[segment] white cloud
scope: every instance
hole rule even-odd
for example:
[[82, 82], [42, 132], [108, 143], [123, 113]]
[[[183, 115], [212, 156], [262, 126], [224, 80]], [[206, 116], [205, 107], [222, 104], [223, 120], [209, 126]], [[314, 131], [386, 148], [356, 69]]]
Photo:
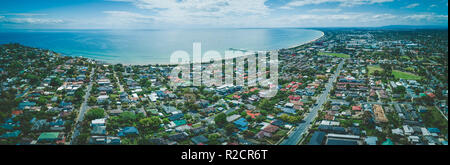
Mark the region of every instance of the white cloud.
[[108, 14], [116, 19], [121, 19], [125, 20], [129, 22], [137, 22], [148, 21], [156, 19], [157, 18], [153, 16], [143, 15], [141, 14], [124, 11], [104, 11], [104, 13]]
[[40, 16], [45, 16], [49, 14], [35, 13], [0, 13], [0, 22], [4, 23], [15, 24], [31, 24], [35, 25], [40, 24], [44, 25], [51, 24], [60, 24], [66, 22], [60, 19], [48, 18], [44, 18]]
[[418, 3], [415, 3], [411, 4], [405, 7], [406, 8], [414, 8], [420, 6], [420, 4]]
[[410, 15], [404, 18], [407, 18], [405, 19], [418, 20], [435, 21], [448, 21], [448, 15], [443, 15], [427, 14], [413, 14], [415, 15]]
[[[108, 19], [105, 24], [116, 27], [124, 26], [131, 27], [147, 28], [170, 27], [180, 28], [187, 27], [274, 27], [322, 27], [326, 26], [335, 27], [342, 27], [379, 26], [395, 24], [406, 24], [417, 23], [428, 24], [435, 21], [445, 22], [447, 18], [431, 14], [430, 16], [418, 16], [403, 14], [398, 15], [388, 14], [358, 12], [356, 13], [343, 12], [342, 8], [351, 6], [379, 4], [382, 3], [392, 2], [395, 0], [295, 0], [281, 7], [285, 9], [291, 9], [295, 7], [309, 5], [328, 3], [336, 3], [340, 7], [334, 8], [325, 8], [309, 9], [303, 14], [278, 14], [276, 10], [280, 8], [275, 9], [271, 9], [265, 4], [268, 0], [166, 0], [108, 0], [111, 1], [122, 2], [134, 4], [138, 8], [144, 10], [137, 10], [142, 14], [122, 11], [107, 11], [103, 13], [108, 14]], [[429, 19], [429, 22], [424, 21]], [[412, 19], [418, 19], [417, 21]]]
[[40, 18], [7, 18], [3, 16], [3, 17], [4, 18], [0, 17], [0, 21], [3, 22], [7, 23], [22, 24], [57, 24], [64, 23], [64, 21], [59, 19]]
[[220, 14], [235, 14], [239, 15], [244, 14], [265, 14], [268, 8], [264, 3], [268, 0], [217, 0], [213, 1], [209, 0], [126, 0], [135, 4], [139, 7], [145, 9], [167, 9], [163, 11], [177, 12], [186, 13], [207, 13], [215, 15]]
[[268, 20], [268, 22], [273, 22], [272, 26], [277, 27], [276, 24], [282, 24], [287, 27], [371, 27], [391, 25], [420, 25], [434, 23], [443, 23], [448, 22], [448, 16], [446, 15], [425, 14], [411, 15], [378, 14], [374, 13], [343, 13], [341, 14], [301, 14], [286, 16], [279, 17], [274, 19]]
[[159, 18], [152, 16], [136, 13], [124, 11], [104, 11], [103, 13], [107, 14], [108, 16], [100, 23], [104, 26], [108, 26], [108, 28], [142, 28], [142, 26], [145, 26], [153, 23]]
[[25, 16], [29, 17], [36, 16], [45, 16], [49, 14], [35, 13], [6, 13], [4, 14], [0, 14], [0, 15], [15, 16]]
[[302, 14], [287, 16], [283, 16], [270, 21], [273, 22], [282, 23], [286, 26], [291, 27], [325, 27], [323, 26], [332, 27], [353, 27], [360, 26], [364, 27], [373, 26], [377, 23], [384, 22], [390, 19], [394, 19], [392, 15], [377, 15], [370, 13], [344, 13], [342, 14]]
[[315, 13], [319, 12], [326, 13], [334, 13], [342, 11], [342, 9], [337, 8], [335, 9], [312, 9], [307, 12], [310, 12]]
[[125, 2], [129, 2], [141, 9], [145, 9], [150, 11], [161, 21], [172, 23], [205, 23], [209, 21], [216, 22], [228, 20], [233, 21], [229, 18], [241, 19], [239, 18], [245, 17], [249, 18], [255, 16], [264, 16], [269, 14], [269, 8], [265, 4], [266, 0], [217, 0], [213, 1], [209, 0], [112, 0], [110, 1]]
[[392, 2], [395, 0], [298, 0], [290, 2], [284, 6], [280, 7], [283, 9], [291, 9], [295, 7], [298, 7], [308, 5], [316, 5], [326, 3], [338, 3], [343, 7], [347, 7], [359, 5], [363, 5], [381, 3]]

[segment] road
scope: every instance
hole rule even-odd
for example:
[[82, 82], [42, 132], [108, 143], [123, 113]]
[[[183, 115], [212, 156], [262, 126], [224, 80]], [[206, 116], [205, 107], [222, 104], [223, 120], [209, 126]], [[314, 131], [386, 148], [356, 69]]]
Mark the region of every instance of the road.
[[117, 81], [118, 87], [119, 85], [120, 93], [124, 92], [124, 89], [121, 83], [120, 84], [120, 80], [117, 76], [115, 70], [114, 72], [114, 76]]
[[310, 112], [304, 120], [305, 122], [299, 124], [294, 130], [285, 140], [280, 143], [280, 145], [297, 145], [300, 141], [305, 133], [307, 132], [311, 125], [311, 122], [315, 120], [318, 115], [318, 113], [321, 108], [323, 104], [327, 102], [329, 93], [333, 87], [333, 84], [336, 80], [345, 62], [343, 61], [342, 61], [337, 68], [334, 75], [330, 78], [328, 83], [325, 86], [326, 89], [319, 97], [316, 102], [317, 105], [312, 108]]
[[88, 108], [88, 104], [87, 103], [90, 96], [91, 91], [93, 84], [93, 76], [95, 72], [95, 68], [93, 68], [90, 75], [90, 83], [89, 83], [87, 91], [84, 97], [84, 100], [80, 108], [79, 113], [77, 119], [76, 118], [75, 128], [73, 131], [70, 144], [74, 144], [74, 142], [76, 138], [80, 133], [79, 128], [80, 130], [80, 123], [84, 120], [84, 116]]
[[[376, 105], [374, 104], [381, 105], [392, 105], [399, 104], [397, 105], [408, 104], [413, 104], [409, 102], [390, 102], [386, 103], [374, 102], [366, 102], [362, 101], [364, 102], [359, 102], [359, 104], [367, 104]], [[336, 99], [332, 99], [329, 101], [341, 101], [343, 100]]]
[[19, 98], [27, 95], [30, 90], [31, 88], [32, 90], [32, 86], [30, 86], [25, 90], [23, 90], [25, 91], [21, 94], [15, 97], [18, 98]]
[[435, 106], [436, 110], [440, 112], [443, 117], [448, 121], [448, 118], [442, 111], [438, 106]]
[[[124, 89], [121, 83], [119, 78], [118, 78], [116, 73], [114, 70], [114, 76], [117, 81], [117, 85], [119, 86], [120, 91], [119, 95], [120, 94], [124, 92]], [[118, 110], [122, 110], [122, 105], [118, 105], [117, 108]]]

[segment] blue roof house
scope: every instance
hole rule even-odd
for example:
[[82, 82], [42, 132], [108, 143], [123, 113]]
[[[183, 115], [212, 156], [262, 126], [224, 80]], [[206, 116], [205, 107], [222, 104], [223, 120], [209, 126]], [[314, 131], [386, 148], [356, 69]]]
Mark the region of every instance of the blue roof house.
[[4, 135], [0, 135], [0, 138], [14, 138], [19, 136], [21, 132], [20, 130], [17, 130], [13, 132], [9, 132], [2, 134]]
[[176, 114], [175, 114], [171, 116], [168, 118], [170, 121], [174, 121], [182, 119], [184, 116], [184, 114], [180, 113]]
[[292, 108], [282, 108], [282, 111], [286, 113], [292, 114], [296, 114], [296, 110]]
[[234, 122], [234, 123], [239, 130], [244, 131], [248, 129], [248, 121], [247, 123], [246, 119], [242, 118], [239, 119]]
[[366, 144], [371, 145], [377, 145], [378, 139], [379, 138], [372, 136], [370, 136], [365, 139]]
[[209, 140], [209, 139], [202, 135], [199, 136], [191, 138], [191, 140], [194, 144], [199, 145], [207, 143]]
[[27, 107], [32, 107], [36, 105], [36, 103], [34, 102], [21, 102], [23, 103], [19, 103], [18, 108], [20, 110], [24, 110], [26, 106]]
[[73, 104], [71, 102], [67, 102], [61, 101], [60, 103], [60, 107], [72, 106], [71, 105]]
[[133, 127], [126, 127], [121, 130], [120, 131], [118, 134], [118, 136], [124, 137], [123, 136], [135, 135], [139, 135], [139, 130], [138, 132], [137, 128]]
[[308, 145], [322, 145], [323, 142], [325, 138], [326, 133], [324, 132], [319, 131], [315, 131], [311, 138], [310, 143], [309, 141]]
[[440, 133], [440, 130], [437, 128], [428, 128], [428, 131], [431, 133]]
[[13, 130], [15, 128], [20, 127], [20, 121], [14, 122], [13, 118], [15, 118], [14, 114], [12, 117], [7, 119], [6, 122], [1, 125], [1, 127], [7, 130]]

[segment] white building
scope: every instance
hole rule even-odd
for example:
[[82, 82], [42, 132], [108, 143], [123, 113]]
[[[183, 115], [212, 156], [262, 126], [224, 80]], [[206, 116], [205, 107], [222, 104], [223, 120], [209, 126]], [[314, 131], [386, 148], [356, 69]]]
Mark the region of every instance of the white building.
[[404, 134], [407, 135], [412, 135], [414, 132], [413, 128], [407, 125], [404, 125], [403, 128]]
[[97, 126], [105, 126], [106, 124], [106, 118], [101, 118], [103, 119], [96, 119], [91, 121], [91, 125], [92, 127]]

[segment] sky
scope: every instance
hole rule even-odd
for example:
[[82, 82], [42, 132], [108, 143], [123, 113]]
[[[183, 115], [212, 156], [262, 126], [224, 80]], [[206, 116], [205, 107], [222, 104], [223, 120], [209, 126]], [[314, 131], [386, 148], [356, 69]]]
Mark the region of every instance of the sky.
[[154, 29], [177, 28], [264, 28], [287, 27], [376, 27], [392, 25], [431, 25], [448, 26], [448, 0], [1, 0], [0, 5], [0, 29]]

